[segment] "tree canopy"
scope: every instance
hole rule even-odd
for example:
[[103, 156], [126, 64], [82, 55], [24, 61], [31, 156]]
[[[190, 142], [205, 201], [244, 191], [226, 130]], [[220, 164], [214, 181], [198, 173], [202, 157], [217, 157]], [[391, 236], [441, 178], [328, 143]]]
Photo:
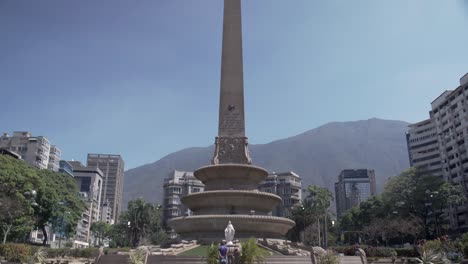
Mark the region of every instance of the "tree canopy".
[[130, 246], [135, 247], [142, 244], [159, 244], [167, 238], [162, 226], [162, 209], [160, 205], [147, 202], [141, 198], [130, 201], [128, 204], [127, 210], [122, 213], [117, 224], [113, 225], [109, 233], [111, 239], [114, 246]]
[[23, 240], [28, 232], [34, 227], [40, 228], [43, 232], [44, 236], [43, 244], [47, 244], [47, 235], [45, 231], [45, 226], [61, 218], [70, 224], [69, 232], [71, 232], [80, 218], [82, 213], [85, 208], [85, 203], [80, 199], [75, 181], [71, 176], [47, 170], [40, 170], [29, 166], [23, 161], [4, 155], [0, 155], [0, 199], [1, 207], [0, 222], [2, 227], [1, 231], [5, 241], [19, 241]]
[[447, 210], [450, 206], [460, 204], [466, 200], [462, 186], [452, 183], [445, 182], [442, 178], [431, 175], [415, 168], [410, 168], [399, 175], [389, 179], [381, 196], [375, 196], [363, 202], [357, 207], [348, 210], [340, 219], [340, 227], [343, 232], [361, 232], [366, 238], [376, 242], [385, 242], [392, 239], [401, 242], [413, 242], [418, 238], [429, 239], [443, 235], [447, 230], [446, 216]]

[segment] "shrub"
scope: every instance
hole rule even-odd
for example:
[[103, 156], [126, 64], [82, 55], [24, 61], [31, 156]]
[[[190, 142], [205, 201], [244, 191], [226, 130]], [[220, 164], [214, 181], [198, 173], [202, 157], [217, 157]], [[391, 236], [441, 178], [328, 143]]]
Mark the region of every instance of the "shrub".
[[87, 248], [81, 249], [75, 248], [59, 248], [55, 249], [48, 249], [47, 251], [47, 255], [51, 258], [62, 258], [66, 257], [81, 258], [92, 258], [96, 257], [99, 253], [99, 249], [97, 248]]
[[266, 252], [259, 247], [256, 242], [256, 238], [251, 238], [241, 243], [242, 249], [242, 254], [240, 259], [240, 263], [245, 264], [264, 263], [264, 259], [266, 254]]
[[463, 234], [461, 242], [461, 245], [464, 255], [465, 258], [468, 258], [468, 233], [464, 233], [466, 234]]
[[104, 254], [107, 255], [114, 255], [118, 253], [119, 252], [130, 252], [130, 248], [126, 247], [121, 247], [123, 248], [104, 248]]
[[436, 252], [440, 252], [444, 250], [442, 241], [438, 240], [440, 239], [434, 239], [436, 240], [431, 240], [427, 241], [421, 246], [423, 251], [433, 252], [438, 253]]
[[385, 247], [373, 247], [364, 245], [360, 245], [358, 246], [348, 246], [330, 247], [333, 251], [349, 256], [355, 256], [357, 251], [358, 251], [358, 248], [362, 248], [365, 252], [367, 257], [395, 257], [397, 256], [397, 252], [393, 248]]
[[0, 247], [0, 255], [4, 257], [7, 261], [12, 262], [26, 262], [33, 253], [31, 247], [27, 245], [23, 244], [17, 244], [9, 243], [7, 244], [1, 244]]
[[414, 248], [396, 248], [394, 249], [396, 252], [398, 257], [418, 257], [419, 255], [416, 249]]
[[147, 251], [146, 249], [142, 248], [137, 248], [137, 249], [129, 253], [129, 260], [131, 264], [144, 264], [146, 259]]
[[[358, 246], [333, 246], [335, 247], [330, 247], [328, 248], [338, 253], [345, 254], [343, 255], [350, 256], [355, 256]], [[364, 249], [367, 246], [364, 246], [360, 247]]]
[[397, 252], [392, 248], [386, 247], [365, 247], [367, 248], [363, 248], [366, 253], [367, 257], [391, 257], [393, 258], [397, 256]]
[[219, 256], [218, 252], [218, 248], [216, 245], [212, 244], [207, 248], [207, 264], [218, 264], [218, 256]]
[[429, 249], [425, 250], [421, 250], [420, 254], [421, 254], [420, 258], [417, 259], [420, 264], [446, 264], [451, 262], [447, 260], [442, 253], [436, 253], [438, 252], [431, 250], [433, 249]]
[[340, 259], [336, 252], [332, 250], [328, 250], [323, 254], [319, 255], [318, 260], [320, 264], [338, 264], [340, 263]]
[[31, 248], [31, 254], [32, 255], [28, 256], [28, 263], [35, 263], [40, 262], [38, 263], [43, 263], [46, 261], [47, 257], [47, 252], [46, 248], [42, 247], [34, 247], [36, 248]]
[[169, 247], [173, 244], [179, 244], [181, 243], [181, 239], [177, 238], [175, 239], [169, 239], [162, 242], [161, 241], [160, 247], [163, 248], [171, 248]]

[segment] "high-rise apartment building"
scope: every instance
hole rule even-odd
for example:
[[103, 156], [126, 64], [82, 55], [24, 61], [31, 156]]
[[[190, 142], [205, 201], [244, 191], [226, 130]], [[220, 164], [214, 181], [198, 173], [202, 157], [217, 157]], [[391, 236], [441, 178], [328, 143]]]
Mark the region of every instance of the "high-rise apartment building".
[[87, 203], [87, 209], [82, 213], [82, 218], [77, 225], [77, 234], [75, 240], [75, 244], [83, 246], [88, 246], [92, 241], [90, 227], [92, 223], [100, 221], [101, 190], [103, 185], [103, 173], [99, 168], [82, 165], [80, 162], [74, 161], [67, 162], [73, 166], [73, 174], [77, 184], [81, 198]]
[[41, 136], [33, 137], [30, 132], [14, 132], [11, 137], [5, 132], [0, 138], [0, 147], [19, 154], [28, 165], [41, 169], [49, 169], [54, 171], [58, 171], [61, 152], [59, 148], [51, 144], [47, 138]]
[[101, 206], [105, 203], [112, 209], [112, 221], [118, 221], [118, 218], [121, 212], [121, 208], [123, 187], [124, 167], [124, 161], [120, 155], [104, 154], [88, 154], [87, 159], [87, 167], [93, 167], [98, 168], [102, 171], [103, 175], [103, 182], [101, 198]]
[[181, 203], [181, 198], [186, 195], [190, 194], [204, 191], [204, 185], [201, 181], [194, 177], [193, 172], [189, 172], [173, 170], [164, 180], [164, 185], [163, 217], [163, 221], [164, 225], [170, 219], [176, 217], [185, 215], [190, 213], [189, 209]]
[[[407, 134], [409, 158], [412, 165], [428, 172], [436, 176], [442, 177], [445, 181], [455, 183], [461, 184], [466, 191], [468, 191], [468, 155], [467, 151], [468, 147], [468, 73], [460, 79], [460, 85], [454, 90], [448, 90], [444, 92], [431, 103], [431, 110], [429, 113], [429, 119], [409, 126], [409, 130]], [[452, 206], [447, 210], [448, 218], [450, 222], [451, 229], [463, 232], [468, 231], [468, 204], [464, 204], [459, 206]], [[428, 124], [425, 129], [418, 127], [418, 124]]]
[[291, 215], [292, 210], [295, 206], [299, 205], [302, 200], [302, 185], [300, 176], [293, 172], [288, 172], [278, 173], [272, 172], [274, 173], [269, 174], [265, 181], [261, 182], [258, 187], [259, 191], [266, 192], [276, 194], [282, 198], [282, 203], [277, 205], [272, 212], [272, 215], [282, 217], [287, 217]]
[[66, 174], [72, 177], [74, 176], [73, 173], [73, 166], [68, 162], [64, 160], [60, 160], [59, 163], [59, 172]]
[[338, 177], [338, 182], [335, 183], [335, 195], [337, 214], [338, 217], [342, 216], [345, 212], [353, 207], [358, 206], [362, 202], [370, 198], [371, 196], [376, 195], [376, 187], [375, 174], [374, 170], [364, 169], [344, 169]]
[[438, 141], [438, 135], [435, 122], [432, 118], [410, 125], [409, 124], [409, 129], [406, 135], [409, 158], [410, 158], [410, 165], [424, 170], [434, 175], [442, 177], [442, 168], [440, 151]]

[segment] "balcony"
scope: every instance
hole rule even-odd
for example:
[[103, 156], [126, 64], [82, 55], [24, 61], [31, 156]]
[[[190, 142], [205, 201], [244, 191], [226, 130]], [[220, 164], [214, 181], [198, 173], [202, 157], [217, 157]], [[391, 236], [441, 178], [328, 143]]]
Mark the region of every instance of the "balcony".
[[299, 195], [300, 194], [292, 194], [291, 197], [291, 199], [295, 200], [299, 200], [300, 202], [301, 199]]

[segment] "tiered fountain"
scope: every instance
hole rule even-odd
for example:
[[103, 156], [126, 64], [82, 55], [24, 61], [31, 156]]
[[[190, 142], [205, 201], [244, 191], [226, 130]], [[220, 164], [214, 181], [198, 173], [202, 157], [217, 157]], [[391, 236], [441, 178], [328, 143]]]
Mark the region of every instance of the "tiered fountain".
[[215, 150], [212, 165], [200, 168], [194, 172], [195, 177], [205, 183], [205, 191], [188, 195], [182, 198], [182, 203], [192, 211], [192, 215], [172, 219], [167, 223], [180, 235], [186, 239], [211, 240], [218, 240], [222, 238], [226, 226], [230, 220], [236, 229], [236, 238], [242, 238], [249, 237], [266, 238], [282, 237], [295, 225], [294, 221], [286, 218], [271, 216], [270, 213], [275, 206], [281, 202], [281, 198], [274, 194], [258, 191], [257, 187], [260, 182], [266, 179], [268, 172], [261, 167], [253, 166], [249, 154], [247, 137], [245, 137], [244, 118], [243, 74], [242, 55], [241, 9], [240, 0], [224, 0], [223, 38], [219, 124], [218, 136], [215, 142]]

